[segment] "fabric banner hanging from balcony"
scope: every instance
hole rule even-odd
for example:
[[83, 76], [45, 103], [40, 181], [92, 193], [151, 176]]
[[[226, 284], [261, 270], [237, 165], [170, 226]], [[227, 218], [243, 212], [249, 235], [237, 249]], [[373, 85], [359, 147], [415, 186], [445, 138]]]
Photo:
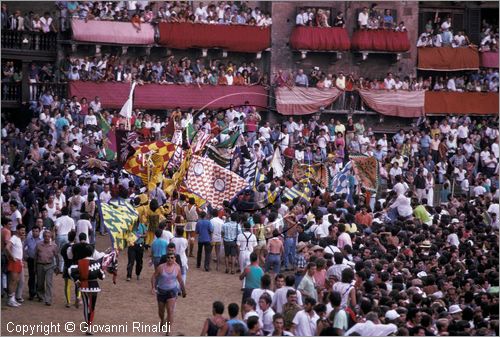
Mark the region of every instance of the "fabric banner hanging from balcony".
[[295, 87], [290, 88], [286, 87], [280, 87], [275, 90], [276, 100], [276, 108], [279, 113], [285, 115], [301, 115], [315, 113], [321, 108], [326, 107], [334, 102], [339, 97], [342, 92], [336, 88], [326, 89]]
[[399, 52], [405, 52], [410, 50], [410, 44], [407, 32], [397, 32], [390, 30], [358, 30], [353, 33], [351, 41], [351, 46], [353, 50], [372, 51]]
[[384, 115], [410, 118], [415, 117], [419, 117], [424, 115], [424, 109], [425, 91], [400, 91], [372, 90], [358, 90], [362, 100], [366, 104], [374, 110]]
[[[242, 105], [247, 101], [252, 105], [265, 108], [268, 104], [268, 94], [266, 89], [261, 86], [205, 86], [199, 87], [195, 86], [171, 85], [146, 84], [136, 86], [134, 94], [134, 108], [149, 109], [163, 109], [179, 107], [183, 109], [193, 108], [197, 109], [205, 107], [208, 108], [227, 108], [232, 104], [236, 106]], [[100, 83], [75, 81], [69, 83], [69, 97], [74, 95], [80, 98], [85, 97], [89, 100], [93, 100], [95, 96], [99, 96], [104, 108], [120, 109], [128, 97], [131, 87], [130, 83]]]
[[433, 92], [427, 91], [425, 95], [425, 108], [426, 114], [463, 114], [486, 115], [499, 115], [499, 97], [498, 93], [465, 92], [466, 93], [456, 92]]
[[130, 22], [101, 21], [97, 20], [90, 20], [86, 22], [85, 20], [73, 19], [71, 23], [72, 24], [73, 40], [78, 41], [98, 43], [120, 44], [125, 45], [149, 45], [154, 44], [154, 29], [152, 25], [145, 23], [141, 25], [141, 30], [138, 32]]
[[300, 50], [323, 51], [346, 51], [350, 49], [350, 42], [348, 34], [345, 28], [338, 28], [334, 27], [330, 28], [318, 27], [303, 27], [299, 26], [294, 28], [290, 37], [290, 44], [293, 49]]
[[481, 67], [488, 68], [499, 68], [499, 55], [498, 51], [496, 52], [489, 51], [485, 52], [481, 52], [480, 55], [480, 61]]
[[479, 55], [477, 49], [472, 47], [453, 48], [451, 47], [422, 47], [418, 49], [418, 69], [422, 70], [443, 71], [454, 71], [475, 70], [479, 69]]
[[186, 23], [160, 23], [159, 26], [160, 35], [159, 44], [174, 49], [203, 48], [218, 48], [229, 51], [255, 53], [265, 50], [271, 46], [271, 31], [270, 27], [261, 27], [245, 25], [229, 25]]

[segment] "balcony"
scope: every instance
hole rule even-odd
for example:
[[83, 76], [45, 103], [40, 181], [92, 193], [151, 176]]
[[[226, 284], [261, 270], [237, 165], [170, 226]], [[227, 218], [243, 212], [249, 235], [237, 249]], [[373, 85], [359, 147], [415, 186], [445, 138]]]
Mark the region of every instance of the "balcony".
[[16, 106], [21, 103], [22, 96], [21, 93], [21, 83], [19, 82], [3, 82], [2, 85], [1, 97], [2, 103], [3, 106], [7, 105], [12, 106]]
[[397, 54], [397, 60], [401, 59], [402, 53], [410, 51], [410, 44], [407, 32], [400, 32], [389, 30], [377, 29], [375, 30], [358, 30], [353, 33], [351, 41], [351, 49], [360, 52], [365, 60], [370, 53]]
[[207, 49], [211, 48], [226, 51], [249, 53], [259, 53], [271, 47], [271, 28], [246, 25], [219, 25], [192, 23], [159, 23], [159, 44], [168, 48], [179, 49], [185, 49], [194, 48]]
[[[241, 105], [246, 101], [251, 105], [262, 107], [267, 107], [268, 99], [267, 90], [262, 86], [257, 85], [253, 86], [227, 86], [221, 85], [217, 86], [205, 85], [200, 87], [193, 85], [185, 85], [169, 84], [165, 85], [155, 84], [145, 84], [136, 86], [134, 93], [134, 107], [145, 109], [162, 109], [179, 107], [183, 109], [194, 108], [226, 108], [232, 104], [236, 106]], [[99, 83], [93, 82], [74, 81], [69, 83], [69, 97], [74, 95], [80, 98], [85, 97], [89, 100], [98, 95], [106, 108], [120, 109], [127, 99], [130, 91], [131, 83], [113, 82], [103, 82]]]
[[417, 69], [421, 70], [440, 71], [455, 71], [478, 70], [480, 65], [480, 57], [477, 48], [473, 47], [462, 47], [458, 48], [446, 47], [420, 47], [418, 50], [418, 62]]
[[294, 28], [290, 37], [290, 47], [302, 53], [302, 58], [305, 58], [307, 52], [336, 52], [339, 59], [341, 57], [339, 52], [348, 51], [350, 48], [350, 41], [346, 28], [328, 27], [308, 27], [298, 26]]
[[44, 56], [52, 59], [56, 56], [57, 50], [57, 33], [47, 33], [23, 31], [18, 31], [2, 30], [1, 35], [1, 41], [3, 56], [6, 57], [12, 57], [13, 54], [22, 55], [29, 59], [32, 55], [37, 57]]
[[38, 101], [40, 97], [45, 91], [49, 91], [54, 95], [61, 97], [67, 97], [68, 92], [67, 87], [68, 87], [67, 83], [40, 83], [8, 82], [2, 82], [1, 96], [2, 106], [10, 108], [17, 107], [21, 104], [25, 104], [28, 102]]

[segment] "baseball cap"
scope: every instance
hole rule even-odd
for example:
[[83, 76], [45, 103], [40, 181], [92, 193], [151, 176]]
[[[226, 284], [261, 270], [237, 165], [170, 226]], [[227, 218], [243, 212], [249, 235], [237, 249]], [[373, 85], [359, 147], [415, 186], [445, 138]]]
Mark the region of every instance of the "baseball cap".
[[395, 310], [388, 310], [385, 314], [385, 318], [389, 320], [394, 320], [400, 317], [400, 314]]
[[451, 305], [448, 310], [450, 314], [453, 314], [462, 312], [462, 310], [459, 305], [454, 304], [456, 305]]

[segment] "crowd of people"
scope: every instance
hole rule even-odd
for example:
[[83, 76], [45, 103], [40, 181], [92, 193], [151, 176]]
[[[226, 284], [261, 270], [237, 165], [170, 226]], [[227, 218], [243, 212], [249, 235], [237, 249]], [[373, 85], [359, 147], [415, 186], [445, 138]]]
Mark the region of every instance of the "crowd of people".
[[272, 79], [273, 85], [279, 87], [314, 87], [322, 89], [326, 89], [335, 87], [347, 92], [352, 92], [354, 88], [373, 90], [396, 90], [419, 91], [459, 91], [498, 92], [498, 84], [499, 76], [498, 69], [488, 68], [484, 68], [477, 71], [463, 72], [459, 75], [452, 73], [441, 76], [415, 77], [394, 75], [390, 71], [385, 78], [375, 78], [371, 79], [360, 76], [356, 77], [354, 73], [349, 73], [340, 71], [336, 74], [326, 72], [315, 66], [307, 74], [301, 67], [296, 72], [279, 70], [274, 75]]
[[189, 57], [176, 58], [172, 54], [164, 61], [153, 61], [146, 58], [125, 59], [112, 55], [106, 55], [102, 57], [89, 57], [77, 58], [68, 56], [61, 65], [61, 73], [67, 81], [123, 82], [129, 82], [136, 81], [140, 83], [212, 85], [264, 85], [268, 82], [267, 75], [262, 73], [260, 69], [256, 66], [254, 61], [244, 62], [239, 64], [235, 62], [217, 59], [198, 58], [192, 61]]
[[212, 2], [205, 4], [201, 2], [196, 6], [190, 3], [181, 1], [167, 1], [157, 6], [146, 1], [130, 1], [108, 2], [104, 1], [90, 2], [66, 2], [60, 1], [58, 5], [61, 11], [61, 17], [65, 20], [72, 18], [76, 18], [86, 20], [102, 20], [131, 22], [135, 25], [139, 26], [143, 23], [150, 24], [156, 24], [160, 22], [183, 22], [217, 24], [237, 24], [261, 26], [270, 26], [272, 22], [270, 13], [262, 11], [259, 7], [252, 8], [248, 7], [246, 1], [239, 5], [231, 1], [226, 1]]
[[58, 25], [50, 12], [46, 11], [41, 15], [32, 11], [23, 14], [19, 9], [10, 14], [7, 3], [2, 3], [1, 8], [1, 14], [0, 25], [3, 30], [22, 31], [49, 33], [55, 33], [58, 29]]
[[372, 30], [381, 29], [398, 31], [399, 32], [403, 32], [407, 31], [405, 26], [404, 21], [396, 22], [391, 9], [380, 10], [377, 3], [373, 3], [370, 8], [365, 6], [358, 14], [357, 23], [358, 21], [358, 28], [362, 30]]
[[[241, 303], [228, 305], [229, 320], [225, 320], [223, 303], [214, 303], [213, 314], [205, 323], [203, 333], [212, 334], [227, 330], [234, 334], [292, 333], [297, 335], [334, 334], [418, 335], [423, 334], [498, 334], [498, 137], [497, 118], [449, 117], [434, 121], [424, 120], [416, 130], [378, 137], [362, 120], [321, 119], [319, 115], [306, 121], [292, 117], [276, 126], [261, 118], [254, 107], [244, 106], [197, 114], [175, 111], [181, 128], [193, 123], [195, 129], [203, 129], [222, 142], [220, 130], [241, 131], [245, 140], [234, 153], [257, 161], [264, 180], [218, 209], [205, 205], [201, 207], [177, 194], [168, 197], [158, 189], [144, 194], [132, 179], [115, 169], [100, 171], [75, 166], [84, 144], [97, 152], [102, 151], [102, 131], [96, 128], [96, 113], [100, 113], [115, 129], [129, 124], [142, 140], [169, 139], [163, 131], [168, 121], [136, 110], [130, 124], [115, 112], [107, 110], [97, 96], [91, 102], [75, 97], [64, 101], [45, 92], [40, 99], [39, 109], [25, 130], [5, 120], [2, 129], [2, 227], [4, 268], [3, 289], [8, 293], [10, 306], [23, 306], [23, 260], [28, 260], [29, 299], [39, 298], [49, 306], [52, 301], [50, 281], [54, 272], [68, 275], [65, 254], [73, 242], [94, 243], [96, 232], [107, 233], [97, 217], [99, 204], [122, 198], [130, 199], [138, 208], [140, 224], [134, 229], [137, 239], [128, 249], [127, 281], [131, 279], [134, 265], [137, 278], [141, 275], [143, 255], [149, 255], [156, 269], [151, 288], [157, 297], [161, 322], [172, 319], [177, 295], [186, 295], [187, 261], [194, 256], [196, 239], [198, 243], [196, 266], [213, 273], [212, 248], [216, 256], [216, 271], [239, 275], [244, 290]], [[328, 163], [331, 178], [347, 163], [350, 154], [363, 153], [376, 158], [380, 164], [381, 189], [376, 193], [367, 192], [351, 174], [349, 194], [335, 194], [331, 189], [314, 185], [310, 198], [279, 199], [261, 209], [262, 196], [281, 187], [297, 184], [291, 172], [293, 163]], [[276, 148], [281, 148], [285, 175], [275, 178], [268, 167]], [[149, 232], [149, 214], [157, 214], [160, 220], [159, 231]], [[71, 278], [66, 279], [67, 306], [80, 303], [70, 292]]]
[[[469, 39], [464, 30], [454, 30], [452, 24], [452, 20], [451, 16], [447, 16], [442, 22], [441, 17], [436, 16], [434, 20], [429, 19], [425, 25], [425, 31], [418, 36], [417, 47], [451, 47], [455, 48], [464, 47], [477, 47]], [[498, 27], [490, 24], [483, 20], [481, 29], [479, 50], [484, 52], [487, 51], [498, 51], [498, 41], [499, 37], [498, 32]]]

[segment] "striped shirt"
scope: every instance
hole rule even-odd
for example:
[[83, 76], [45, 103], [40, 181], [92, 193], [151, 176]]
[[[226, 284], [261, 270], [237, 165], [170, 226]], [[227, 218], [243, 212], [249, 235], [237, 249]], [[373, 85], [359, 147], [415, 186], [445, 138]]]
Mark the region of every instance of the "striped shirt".
[[224, 223], [222, 227], [223, 236], [223, 240], [228, 242], [232, 241], [236, 241], [238, 235], [242, 233], [241, 229], [238, 223], [231, 221]]

